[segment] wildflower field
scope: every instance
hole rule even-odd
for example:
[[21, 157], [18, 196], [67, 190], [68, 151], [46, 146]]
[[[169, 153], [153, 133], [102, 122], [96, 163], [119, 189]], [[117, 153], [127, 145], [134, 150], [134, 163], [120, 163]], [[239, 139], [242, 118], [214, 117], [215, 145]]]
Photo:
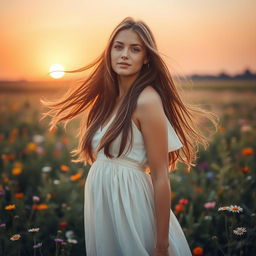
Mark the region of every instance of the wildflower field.
[[[69, 124], [66, 133], [61, 125], [52, 133], [48, 133], [48, 126], [49, 118], [39, 122], [42, 110], [39, 100], [42, 97], [54, 96], [52, 92], [42, 91], [7, 90], [7, 85], [4, 90], [0, 92], [0, 231], [0, 255], [16, 256], [45, 255], [85, 255], [85, 249], [83, 219], [83, 194], [89, 167], [71, 162], [70, 152], [76, 147], [78, 140], [76, 136], [78, 131], [79, 117]], [[218, 90], [210, 89], [204, 90], [201, 83], [200, 90], [190, 91], [187, 96], [191, 101], [209, 105], [220, 117], [220, 127], [206, 151], [200, 150], [196, 167], [192, 168], [189, 174], [181, 164], [170, 176], [171, 187], [172, 209], [184, 230], [194, 256], [212, 255], [247, 256], [256, 255], [256, 236], [255, 232], [256, 216], [256, 151], [256, 111], [255, 90], [248, 86], [243, 91], [243, 82], [239, 90], [233, 91], [230, 84], [226, 90], [218, 85]]]

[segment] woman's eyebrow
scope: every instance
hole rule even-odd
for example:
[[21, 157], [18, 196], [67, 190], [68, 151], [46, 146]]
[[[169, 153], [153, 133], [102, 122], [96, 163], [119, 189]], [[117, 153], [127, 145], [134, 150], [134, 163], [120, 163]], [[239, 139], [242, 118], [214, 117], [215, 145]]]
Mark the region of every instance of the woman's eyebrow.
[[[135, 44], [131, 44], [131, 46], [138, 46], [142, 47], [142, 45], [134, 43]], [[114, 41], [117, 43], [123, 44], [123, 42], [119, 41]]]

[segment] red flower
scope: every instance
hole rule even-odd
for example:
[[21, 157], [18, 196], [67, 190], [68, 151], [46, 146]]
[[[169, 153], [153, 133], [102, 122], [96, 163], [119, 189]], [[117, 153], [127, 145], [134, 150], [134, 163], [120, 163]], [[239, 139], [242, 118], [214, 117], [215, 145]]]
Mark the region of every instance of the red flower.
[[188, 203], [188, 200], [184, 198], [182, 198], [179, 200], [179, 204], [180, 204], [184, 205]]
[[243, 173], [247, 173], [250, 172], [250, 168], [246, 166], [244, 168], [243, 166], [241, 170]]
[[65, 221], [63, 221], [59, 223], [59, 226], [63, 228], [67, 227], [68, 225], [69, 224]]
[[195, 247], [193, 250], [193, 255], [196, 256], [203, 256], [203, 248], [201, 247]]

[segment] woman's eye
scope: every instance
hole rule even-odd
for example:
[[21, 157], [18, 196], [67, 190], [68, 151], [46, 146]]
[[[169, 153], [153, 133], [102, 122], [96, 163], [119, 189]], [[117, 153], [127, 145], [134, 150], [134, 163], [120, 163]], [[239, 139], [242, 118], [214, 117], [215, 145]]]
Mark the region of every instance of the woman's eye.
[[118, 45], [117, 45], [113, 48], [116, 48], [120, 49], [122, 47]]
[[138, 48], [133, 48], [135, 52], [136, 51], [139, 52], [141, 50]]

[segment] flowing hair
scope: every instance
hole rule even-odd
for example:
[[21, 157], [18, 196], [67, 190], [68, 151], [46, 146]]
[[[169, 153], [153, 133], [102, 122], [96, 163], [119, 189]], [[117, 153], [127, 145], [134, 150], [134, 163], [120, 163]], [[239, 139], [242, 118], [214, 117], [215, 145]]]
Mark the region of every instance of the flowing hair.
[[[206, 149], [209, 143], [209, 137], [202, 133], [202, 129], [200, 126], [203, 117], [205, 118], [217, 127], [218, 118], [213, 112], [207, 111], [195, 105], [186, 104], [182, 101], [168, 68], [160, 56], [154, 37], [149, 27], [141, 20], [135, 21], [132, 17], [127, 17], [118, 25], [111, 34], [106, 47], [102, 54], [90, 64], [79, 69], [73, 70], [66, 70], [65, 73], [72, 73], [84, 71], [94, 67], [94, 70], [88, 76], [83, 83], [77, 86], [71, 86], [64, 96], [58, 100], [53, 102], [40, 100], [42, 104], [50, 108], [43, 116], [40, 120], [50, 115], [51, 119], [49, 131], [52, 131], [58, 123], [64, 121], [64, 127], [66, 128], [67, 123], [79, 114], [89, 109], [88, 116], [84, 114], [80, 124], [78, 148], [72, 151], [73, 156], [79, 155], [77, 159], [71, 162], [82, 162], [90, 164], [95, 161], [95, 155], [92, 148], [92, 139], [94, 135], [98, 130], [112, 114], [119, 94], [118, 78], [111, 66], [111, 58], [110, 53], [113, 43], [115, 37], [120, 31], [130, 29], [138, 35], [144, 44], [146, 49], [146, 53], [149, 58], [149, 64], [142, 66], [139, 77], [134, 81], [125, 95], [110, 126], [102, 137], [97, 151], [104, 149], [104, 154], [110, 158], [114, 157], [110, 152], [110, 148], [111, 144], [119, 134], [122, 134], [119, 152], [117, 157], [121, 156], [126, 146], [129, 132], [132, 134], [132, 115], [136, 107], [138, 97], [145, 87], [150, 85], [157, 91], [161, 98], [166, 116], [183, 144], [182, 148], [168, 153], [169, 157], [169, 171], [174, 170], [178, 162], [186, 163], [188, 171], [193, 166], [196, 159], [200, 143]], [[132, 139], [131, 137], [129, 149], [131, 145]]]

